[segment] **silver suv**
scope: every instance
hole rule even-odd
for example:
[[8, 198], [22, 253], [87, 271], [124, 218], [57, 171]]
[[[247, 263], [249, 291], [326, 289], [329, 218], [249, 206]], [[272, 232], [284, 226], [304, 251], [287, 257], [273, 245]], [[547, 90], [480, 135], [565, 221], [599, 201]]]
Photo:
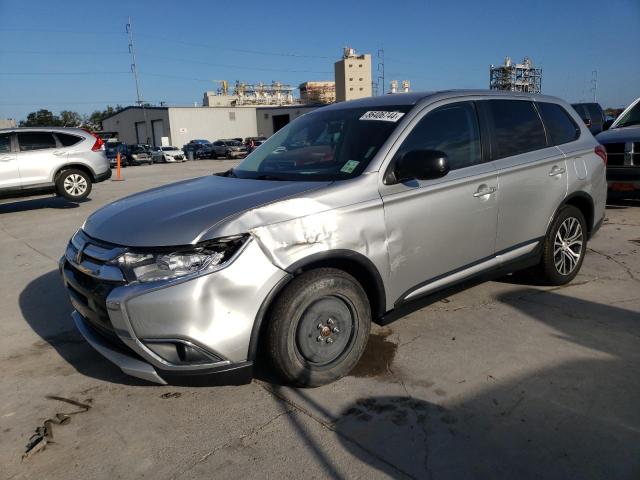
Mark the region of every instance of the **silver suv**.
[[16, 128], [0, 130], [0, 196], [16, 196], [33, 193], [54, 192], [72, 201], [80, 201], [88, 196], [94, 183], [110, 178], [111, 173], [105, 153], [102, 139], [93, 134], [79, 128]]
[[212, 375], [227, 373], [226, 383], [248, 374], [259, 349], [287, 382], [302, 386], [318, 386], [347, 374], [359, 360], [367, 343], [371, 321], [383, 323], [437, 291], [482, 274], [502, 274], [529, 267], [539, 281], [558, 286], [572, 280], [581, 268], [588, 238], [596, 232], [603, 220], [606, 192], [605, 170], [606, 154], [568, 103], [552, 97], [480, 91], [449, 91], [392, 95], [339, 103], [310, 112], [281, 129], [231, 171], [189, 180], [130, 196], [96, 211], [73, 237], [59, 265], [75, 309], [74, 320], [81, 333], [97, 350], [129, 374], [162, 384], [212, 380]]

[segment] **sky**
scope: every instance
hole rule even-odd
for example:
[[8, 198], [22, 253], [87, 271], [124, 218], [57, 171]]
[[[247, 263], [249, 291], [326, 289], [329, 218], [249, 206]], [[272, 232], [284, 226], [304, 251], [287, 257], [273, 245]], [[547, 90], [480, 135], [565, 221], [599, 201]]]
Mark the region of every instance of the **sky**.
[[306, 80], [333, 80], [333, 63], [340, 58], [345, 45], [373, 55], [373, 77], [377, 76], [378, 51], [383, 49], [386, 90], [391, 79], [409, 80], [413, 91], [458, 88], [488, 88], [490, 64], [501, 64], [507, 55], [517, 62], [527, 55], [543, 71], [542, 92], [574, 102], [593, 99], [592, 79], [597, 71], [596, 99], [604, 107], [624, 107], [640, 94], [640, 0], [544, 0], [529, 2], [493, 0], [401, 1], [264, 1], [225, 2], [198, 0], [169, 1], [113, 0], [107, 2], [0, 0], [0, 118], [24, 119], [29, 112], [45, 107], [57, 113], [65, 109], [86, 113], [109, 105], [135, 103], [136, 94], [125, 26], [131, 16], [142, 96], [146, 102], [176, 105], [201, 104], [204, 91], [217, 89], [219, 80], [271, 83], [275, 80], [296, 86]]

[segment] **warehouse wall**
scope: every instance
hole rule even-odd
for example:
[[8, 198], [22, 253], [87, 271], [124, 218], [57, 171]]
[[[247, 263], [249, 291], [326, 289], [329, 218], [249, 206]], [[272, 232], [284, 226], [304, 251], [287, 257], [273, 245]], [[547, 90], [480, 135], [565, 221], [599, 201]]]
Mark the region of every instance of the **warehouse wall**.
[[274, 133], [274, 116], [289, 115], [289, 122], [302, 115], [319, 107], [316, 106], [293, 106], [291, 107], [259, 107], [256, 109], [257, 129], [257, 134], [262, 136], [269, 137]]
[[255, 107], [171, 107], [169, 113], [171, 128], [171, 144], [181, 147], [193, 139], [205, 139], [211, 141], [239, 137], [244, 138], [257, 135]]
[[[109, 118], [103, 120], [103, 130], [118, 133], [118, 140], [128, 144], [144, 143], [147, 136], [151, 139], [149, 143], [153, 144], [152, 123], [158, 122], [162, 122], [164, 132], [164, 136], [170, 137], [171, 133], [170, 128], [169, 117], [167, 108], [145, 108], [147, 120], [148, 135], [145, 130], [144, 115], [141, 108], [130, 108], [122, 111]], [[139, 142], [136, 134], [136, 123], [138, 124]], [[161, 139], [157, 138], [155, 144], [160, 145]]]

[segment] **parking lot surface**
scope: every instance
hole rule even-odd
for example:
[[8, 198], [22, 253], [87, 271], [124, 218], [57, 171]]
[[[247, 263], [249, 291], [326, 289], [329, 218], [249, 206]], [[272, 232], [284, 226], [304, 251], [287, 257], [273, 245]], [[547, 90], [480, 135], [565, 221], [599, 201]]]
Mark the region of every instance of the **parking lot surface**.
[[[127, 376], [88, 346], [74, 328], [70, 315], [72, 309], [57, 271], [57, 261], [70, 237], [92, 211], [122, 196], [159, 185], [229, 168], [235, 161], [200, 161], [123, 169], [125, 181], [96, 184], [89, 201], [77, 205], [52, 196], [0, 201], [0, 309], [3, 327], [0, 339], [0, 478], [267, 478], [424, 478], [445, 479], [496, 478], [597, 479], [640, 478], [640, 203], [629, 202], [607, 207], [607, 221], [590, 245], [581, 273], [568, 287], [537, 287], [512, 277], [473, 286], [432, 303], [385, 327], [374, 327], [366, 355], [350, 376], [325, 387], [303, 390], [284, 387], [270, 377], [268, 369], [258, 367], [257, 378], [249, 385], [193, 388], [151, 385]], [[53, 424], [54, 444], [22, 461], [25, 445], [36, 428], [57, 414], [75, 412], [64, 425]], [[88, 410], [52, 397], [74, 400], [90, 406]]]

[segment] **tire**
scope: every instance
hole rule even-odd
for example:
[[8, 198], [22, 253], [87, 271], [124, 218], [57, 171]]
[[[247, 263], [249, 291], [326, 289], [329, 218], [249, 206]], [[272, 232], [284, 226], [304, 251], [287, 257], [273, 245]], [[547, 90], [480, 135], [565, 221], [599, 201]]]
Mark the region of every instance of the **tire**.
[[579, 209], [571, 205], [565, 205], [559, 209], [553, 221], [545, 238], [544, 242], [541, 262], [536, 269], [539, 281], [547, 285], [563, 285], [572, 281], [579, 272], [585, 255], [587, 244], [587, 228], [584, 216]]
[[82, 201], [90, 194], [92, 187], [91, 177], [84, 171], [76, 169], [69, 169], [59, 173], [55, 183], [57, 193], [70, 201]]
[[266, 334], [266, 351], [277, 373], [288, 383], [303, 387], [315, 387], [332, 382], [349, 373], [362, 356], [367, 343], [371, 326], [371, 310], [366, 294], [361, 286], [352, 276], [338, 269], [322, 268], [303, 273], [291, 281], [276, 299], [270, 310]]

